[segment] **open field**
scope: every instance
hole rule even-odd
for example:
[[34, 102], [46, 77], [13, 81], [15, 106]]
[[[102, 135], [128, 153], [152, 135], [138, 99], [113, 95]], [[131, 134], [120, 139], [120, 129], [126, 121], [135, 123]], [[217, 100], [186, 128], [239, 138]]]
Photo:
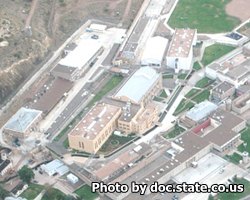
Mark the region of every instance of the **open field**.
[[184, 96], [187, 98], [193, 97], [195, 95], [199, 92], [201, 91], [197, 89], [192, 89]]
[[219, 197], [216, 199], [225, 200], [238, 200], [249, 195], [250, 193], [250, 182], [243, 178], [241, 179], [236, 178], [238, 179], [234, 180], [234, 184], [243, 184], [244, 186], [244, 192], [242, 193], [220, 193], [216, 196]]
[[30, 184], [28, 188], [21, 194], [21, 197], [26, 199], [28, 200], [32, 200], [40, 194], [44, 188], [44, 186], [36, 184], [32, 184], [34, 183]]
[[225, 0], [221, 1], [215, 0], [207, 0], [203, 1], [191, 0], [181, 0], [178, 4], [170, 18], [168, 24], [173, 28], [197, 28], [198, 32], [203, 33], [217, 33], [230, 31], [240, 23], [240, 20], [234, 17], [228, 15], [225, 11], [225, 7], [231, 0]]
[[196, 102], [197, 103], [199, 103], [209, 98], [210, 94], [210, 91], [206, 89], [205, 90], [201, 92], [192, 98], [192, 100]]
[[211, 83], [214, 81], [206, 77], [205, 77], [201, 79], [196, 83], [195, 87], [202, 88], [204, 88], [211, 84]]
[[190, 109], [194, 106], [194, 103], [190, 102], [189, 100], [185, 100], [183, 99], [177, 107], [174, 113], [172, 114], [176, 116], [176, 115], [180, 114], [180, 113]]
[[221, 57], [226, 54], [235, 49], [234, 47], [230, 46], [223, 45], [219, 44], [215, 44], [210, 46], [205, 49], [204, 54], [202, 58], [202, 61], [201, 61], [203, 64], [205, 66], [211, 63], [217, 59]]
[[242, 143], [239, 147], [238, 145], [238, 149], [240, 152], [247, 151], [249, 154], [250, 152], [250, 128], [248, 125], [247, 128], [242, 131], [241, 134], [241, 140], [245, 141], [243, 142], [247, 144], [245, 148], [243, 144]]
[[134, 134], [133, 134], [126, 136], [121, 136], [115, 135], [114, 132], [102, 146], [98, 152], [100, 154], [107, 154], [111, 152], [120, 147], [131, 140], [135, 138]]
[[230, 161], [235, 164], [239, 164], [239, 161], [243, 159], [243, 157], [237, 153], [233, 153], [232, 155], [226, 155], [226, 157], [224, 157]]
[[185, 129], [184, 129], [178, 125], [176, 124], [171, 130], [165, 133], [164, 133], [163, 137], [165, 137], [167, 139], [174, 138], [176, 137], [185, 131]]
[[98, 196], [98, 194], [96, 193], [92, 193], [91, 190], [90, 186], [86, 185], [83, 186], [75, 191], [74, 193], [76, 193], [80, 198], [86, 200], [84, 199], [89, 200], [93, 200], [97, 198]]
[[196, 71], [200, 70], [201, 68], [200, 64], [197, 62], [195, 62], [193, 66], [193, 69]]

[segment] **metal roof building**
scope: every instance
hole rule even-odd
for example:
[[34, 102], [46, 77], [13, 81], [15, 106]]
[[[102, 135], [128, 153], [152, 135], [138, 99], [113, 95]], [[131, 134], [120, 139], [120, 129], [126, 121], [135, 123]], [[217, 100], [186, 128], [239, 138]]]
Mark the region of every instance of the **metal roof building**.
[[4, 131], [8, 131], [8, 130], [20, 133], [24, 133], [29, 129], [30, 129], [36, 120], [42, 115], [42, 111], [37, 110], [33, 109], [29, 109], [22, 107], [14, 114], [4, 126]]
[[141, 65], [150, 66], [161, 66], [161, 63], [166, 49], [167, 43], [168, 45], [168, 40], [162, 37], [158, 36], [154, 37], [151, 37], [147, 42], [144, 50], [142, 56], [141, 61]]
[[186, 117], [196, 122], [198, 122], [206, 117], [218, 108], [218, 106], [209, 101], [204, 101], [194, 106], [191, 110], [187, 112]]
[[161, 76], [160, 74], [159, 74], [153, 69], [149, 67], [142, 67], [138, 70], [137, 70], [117, 92], [114, 97], [118, 99], [125, 97], [126, 99], [138, 104], [142, 101], [145, 96], [145, 94], [149, 92], [153, 87], [156, 82], [158, 81]]
[[50, 176], [55, 175], [53, 174], [57, 173], [61, 176], [65, 174], [69, 171], [69, 168], [65, 165], [64, 164], [64, 163], [57, 159], [54, 160], [46, 164], [43, 164], [41, 167], [41, 169], [45, 172]]

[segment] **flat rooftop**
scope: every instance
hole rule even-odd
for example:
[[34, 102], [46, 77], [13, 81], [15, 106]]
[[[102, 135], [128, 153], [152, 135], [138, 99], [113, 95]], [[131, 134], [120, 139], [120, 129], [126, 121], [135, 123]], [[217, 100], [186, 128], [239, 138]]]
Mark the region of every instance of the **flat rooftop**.
[[93, 140], [100, 132], [119, 111], [120, 113], [121, 108], [119, 107], [103, 103], [98, 103], [100, 104], [95, 105], [83, 118], [74, 128], [69, 134], [73, 136], [74, 136], [78, 135], [90, 140]]
[[29, 109], [22, 107], [14, 114], [4, 126], [4, 129], [6, 129], [18, 132], [23, 133], [27, 130], [38, 117], [41, 116], [42, 112], [43, 111], [33, 109]]
[[167, 55], [169, 57], [188, 57], [189, 54], [192, 46], [193, 45], [196, 33], [196, 30], [192, 29], [176, 29], [171, 42]]
[[223, 82], [222, 82], [219, 84], [214, 88], [213, 87], [213, 91], [218, 93], [221, 94], [222, 94], [233, 88], [235, 88], [233, 87], [235, 86], [230, 83], [226, 81], [225, 81]]
[[59, 66], [64, 66], [76, 68], [80, 69], [85, 66], [92, 57], [99, 51], [102, 46], [102, 45], [99, 39], [86, 38], [82, 38], [77, 47], [66, 55], [66, 56], [59, 61]]
[[41, 91], [37, 94], [33, 104], [30, 107], [34, 109], [40, 110], [46, 113], [50, 112], [59, 101], [63, 98], [65, 93], [66, 93], [72, 88], [73, 84], [72, 82], [60, 78], [56, 78], [50, 85], [46, 85], [46, 87], [44, 87], [42, 91]]
[[[138, 183], [144, 183], [150, 184], [156, 181], [174, 169], [182, 163], [188, 160], [196, 154], [213, 143], [221, 146], [225, 144], [239, 134], [232, 130], [244, 120], [237, 116], [229, 112], [222, 110], [218, 110], [211, 114], [211, 118], [218, 121], [220, 124], [219, 126], [210, 132], [203, 136], [198, 135], [191, 131], [186, 132], [173, 141], [171, 142], [171, 146], [160, 152], [160, 150], [155, 158], [149, 157], [148, 160], [143, 161], [137, 164], [138, 165], [148, 166], [145, 168], [143, 168], [129, 176], [127, 176], [123, 183], [129, 183], [136, 179]], [[118, 179], [114, 180], [113, 182], [120, 180]], [[169, 155], [166, 154], [170, 151]]]
[[122, 86], [117, 92], [114, 96], [114, 97], [119, 99], [123, 97], [125, 97], [135, 103], [139, 104], [144, 96], [152, 87], [155, 82], [159, 79], [161, 75], [159, 74], [153, 69], [149, 67], [142, 67], [136, 71]]

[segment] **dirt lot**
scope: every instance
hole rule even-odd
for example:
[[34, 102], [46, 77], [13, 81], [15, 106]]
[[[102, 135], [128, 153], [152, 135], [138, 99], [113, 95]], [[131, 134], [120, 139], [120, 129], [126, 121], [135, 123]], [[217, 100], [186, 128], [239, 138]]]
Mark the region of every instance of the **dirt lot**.
[[226, 7], [226, 11], [229, 15], [234, 16], [240, 19], [242, 22], [248, 19], [250, 16], [249, 7], [250, 9], [250, 0], [232, 0]]
[[[49, 56], [51, 52], [58, 48], [68, 37], [88, 19], [94, 19], [105, 22], [109, 25], [118, 25], [126, 28], [130, 25], [134, 18], [143, 1], [144, 0], [57, 0], [14, 0], [10, 1], [0, 1], [0, 61], [0, 106], [4, 104], [10, 97], [14, 95], [17, 88], [33, 73], [41, 67], [42, 61]], [[14, 110], [23, 104], [18, 102], [19, 106], [16, 105]]]

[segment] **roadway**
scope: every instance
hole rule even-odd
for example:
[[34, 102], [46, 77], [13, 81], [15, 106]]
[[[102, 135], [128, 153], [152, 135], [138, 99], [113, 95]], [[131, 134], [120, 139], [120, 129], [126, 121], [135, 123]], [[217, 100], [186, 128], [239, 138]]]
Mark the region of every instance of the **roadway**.
[[[125, 30], [121, 29], [112, 28], [99, 35], [99, 38], [104, 47], [104, 51], [98, 58], [94, 65], [85, 73], [83, 77], [76, 81], [72, 89], [68, 93], [67, 97], [58, 104], [46, 117], [40, 125], [40, 130], [43, 132], [49, 132], [49, 133], [53, 139], [59, 131], [63, 129], [67, 123], [73, 119], [75, 115], [73, 115], [75, 112], [87, 105], [88, 101], [93, 97], [91, 93], [97, 88], [88, 88], [87, 84], [92, 81], [93, 76], [97, 76], [96, 72], [103, 66], [101, 64], [108, 55], [114, 43], [118, 43], [122, 42], [121, 38], [124, 36]], [[85, 33], [80, 38], [87, 38], [94, 34], [99, 34], [97, 33]], [[97, 83], [96, 87], [100, 86]]]

